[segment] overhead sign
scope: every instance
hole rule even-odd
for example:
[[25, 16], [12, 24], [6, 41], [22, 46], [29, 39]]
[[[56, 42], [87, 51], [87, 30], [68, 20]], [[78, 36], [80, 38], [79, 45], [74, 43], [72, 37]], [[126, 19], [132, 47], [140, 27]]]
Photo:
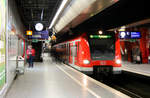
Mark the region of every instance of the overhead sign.
[[95, 39], [104, 39], [111, 38], [113, 36], [109, 35], [90, 35], [90, 38]]
[[32, 38], [36, 39], [37, 38], [41, 38], [41, 35], [35, 34], [31, 36], [33, 37]]
[[141, 33], [139, 32], [134, 32], [124, 31], [120, 31], [119, 34], [119, 38], [122, 39], [137, 39], [141, 38]]
[[45, 31], [38, 32], [34, 32], [31, 37], [30, 35], [29, 37], [31, 39], [47, 39], [47, 41], [49, 37], [49, 33], [46, 29]]
[[30, 30], [29, 29], [26, 33], [26, 35], [32, 35], [32, 31]]
[[38, 39], [33, 39], [32, 41], [33, 43], [37, 43], [38, 41]]
[[137, 38], [141, 38], [141, 33], [139, 32], [131, 32], [131, 38], [134, 38], [132, 39]]
[[44, 39], [48, 39], [49, 37], [49, 33], [46, 29], [45, 31], [42, 31], [41, 34], [41, 38]]

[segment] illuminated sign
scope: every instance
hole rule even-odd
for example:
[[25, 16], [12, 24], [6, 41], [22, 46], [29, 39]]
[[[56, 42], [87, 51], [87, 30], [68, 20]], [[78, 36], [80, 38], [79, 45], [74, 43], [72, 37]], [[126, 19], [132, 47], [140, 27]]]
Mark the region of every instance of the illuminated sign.
[[53, 34], [51, 38], [53, 39], [51, 40], [56, 40], [56, 36], [54, 35]]
[[33, 39], [36, 38], [34, 39], [41, 38], [41, 35], [32, 35], [32, 39]]
[[112, 38], [112, 36], [110, 35], [90, 35], [90, 38], [95, 39], [103, 39]]
[[27, 35], [32, 35], [32, 31], [30, 30], [28, 30], [26, 34]]
[[32, 39], [33, 44], [34, 43], [37, 43], [38, 41], [38, 39]]
[[119, 32], [119, 38], [122, 39], [137, 39], [141, 38], [141, 33], [139, 32], [132, 32], [126, 31], [123, 31]]
[[141, 38], [141, 33], [139, 32], [131, 32], [131, 38]]
[[32, 36], [27, 37], [30, 39], [48, 39], [49, 37], [49, 33], [46, 29], [45, 31], [35, 32], [32, 34]]
[[122, 31], [120, 32], [119, 33], [119, 38], [123, 39], [127, 39], [130, 38], [130, 32]]

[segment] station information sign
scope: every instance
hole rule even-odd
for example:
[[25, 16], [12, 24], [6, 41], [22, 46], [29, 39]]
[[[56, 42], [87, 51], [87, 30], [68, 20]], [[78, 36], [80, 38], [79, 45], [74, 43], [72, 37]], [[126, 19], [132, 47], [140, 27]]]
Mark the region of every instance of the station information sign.
[[38, 41], [38, 39], [32, 39], [33, 44], [34, 43], [37, 43]]
[[32, 35], [32, 31], [31, 30], [27, 30], [29, 31], [26, 31], [26, 35]]
[[109, 35], [90, 35], [90, 38], [95, 39], [104, 39], [111, 38], [113, 36]]
[[35, 32], [31, 35], [33, 36], [29, 36], [30, 39], [48, 39], [49, 37], [49, 33], [46, 29], [45, 31]]
[[131, 38], [134, 38], [132, 39], [137, 38], [141, 38], [141, 33], [139, 32], [131, 32]]
[[134, 32], [136, 31], [130, 32], [132, 31], [128, 32], [130, 31], [120, 31], [119, 34], [119, 38], [122, 39], [137, 39], [141, 38], [141, 33], [139, 32]]

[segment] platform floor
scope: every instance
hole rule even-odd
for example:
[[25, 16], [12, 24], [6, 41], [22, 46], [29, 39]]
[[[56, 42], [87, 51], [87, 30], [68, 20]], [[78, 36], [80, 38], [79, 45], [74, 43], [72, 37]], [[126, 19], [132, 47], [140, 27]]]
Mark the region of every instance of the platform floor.
[[75, 70], [74, 69], [62, 64], [58, 64], [54, 63], [51, 59], [46, 58], [43, 63], [37, 63], [33, 64], [35, 65], [33, 69], [26, 68], [25, 70], [25, 74], [24, 75], [20, 75], [14, 82], [11, 87], [6, 96], [6, 98], [129, 98], [129, 97], [116, 90], [105, 85], [83, 74], [82, 73]]
[[130, 72], [139, 74], [150, 77], [150, 64], [135, 64], [128, 62], [123, 62], [122, 65], [122, 70]]

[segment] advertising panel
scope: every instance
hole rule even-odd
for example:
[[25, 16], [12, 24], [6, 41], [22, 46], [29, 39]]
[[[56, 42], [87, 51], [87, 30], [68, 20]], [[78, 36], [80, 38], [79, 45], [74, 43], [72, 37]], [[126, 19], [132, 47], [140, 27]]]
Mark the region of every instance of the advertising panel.
[[5, 66], [6, 62], [5, 61], [5, 26], [6, 22], [4, 21], [6, 21], [5, 17], [6, 19], [5, 14], [5, 0], [0, 0], [0, 91], [2, 89], [6, 81]]

